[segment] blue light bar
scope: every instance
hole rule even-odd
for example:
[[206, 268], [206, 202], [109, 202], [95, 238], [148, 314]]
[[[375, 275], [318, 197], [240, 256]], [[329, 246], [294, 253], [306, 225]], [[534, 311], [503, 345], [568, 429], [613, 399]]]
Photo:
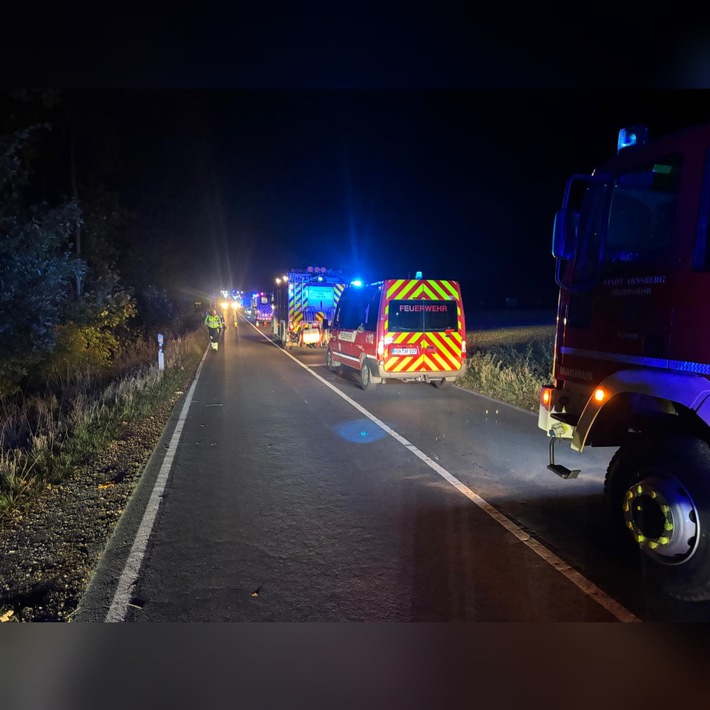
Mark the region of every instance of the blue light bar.
[[637, 125], [621, 128], [618, 135], [617, 148], [617, 153], [618, 153], [625, 149], [638, 145], [645, 145], [648, 141], [648, 128], [643, 125]]

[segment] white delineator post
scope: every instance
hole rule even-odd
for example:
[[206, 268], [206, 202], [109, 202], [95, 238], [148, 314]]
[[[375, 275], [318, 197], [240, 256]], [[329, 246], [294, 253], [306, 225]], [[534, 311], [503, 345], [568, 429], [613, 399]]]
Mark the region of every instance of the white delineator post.
[[164, 339], [163, 334], [158, 334], [157, 338], [158, 340], [158, 362], [159, 370], [164, 370]]

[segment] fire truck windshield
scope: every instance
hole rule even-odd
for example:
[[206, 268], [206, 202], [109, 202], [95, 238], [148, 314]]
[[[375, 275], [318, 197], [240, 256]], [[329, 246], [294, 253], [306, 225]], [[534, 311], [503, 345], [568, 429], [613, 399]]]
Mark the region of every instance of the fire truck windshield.
[[573, 284], [593, 283], [597, 278], [613, 275], [622, 264], [649, 262], [666, 257], [670, 247], [676, 202], [680, 160], [651, 164], [645, 168], [614, 176], [613, 180], [603, 183], [591, 184], [587, 187], [580, 212], [579, 239], [576, 262], [574, 266]]

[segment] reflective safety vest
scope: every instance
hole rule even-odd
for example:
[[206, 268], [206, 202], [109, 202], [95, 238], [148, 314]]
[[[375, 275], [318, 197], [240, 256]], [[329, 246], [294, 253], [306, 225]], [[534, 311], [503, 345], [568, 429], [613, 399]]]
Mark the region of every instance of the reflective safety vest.
[[205, 320], [205, 325], [209, 328], [222, 328], [222, 320], [218, 315], [214, 315], [208, 314]]

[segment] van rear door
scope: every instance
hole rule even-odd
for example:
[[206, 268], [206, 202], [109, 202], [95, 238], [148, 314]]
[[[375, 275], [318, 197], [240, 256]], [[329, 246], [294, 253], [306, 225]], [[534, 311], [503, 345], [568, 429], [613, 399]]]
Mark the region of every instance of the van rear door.
[[465, 356], [465, 323], [459, 285], [456, 281], [437, 280], [407, 279], [386, 281], [384, 356], [384, 371], [395, 373], [452, 373], [460, 370]]
[[344, 290], [337, 307], [331, 333], [331, 349], [336, 360], [355, 369], [360, 369], [360, 363], [363, 355], [374, 359], [376, 355], [376, 335], [380, 303], [381, 285], [372, 284], [364, 287], [351, 286]]

